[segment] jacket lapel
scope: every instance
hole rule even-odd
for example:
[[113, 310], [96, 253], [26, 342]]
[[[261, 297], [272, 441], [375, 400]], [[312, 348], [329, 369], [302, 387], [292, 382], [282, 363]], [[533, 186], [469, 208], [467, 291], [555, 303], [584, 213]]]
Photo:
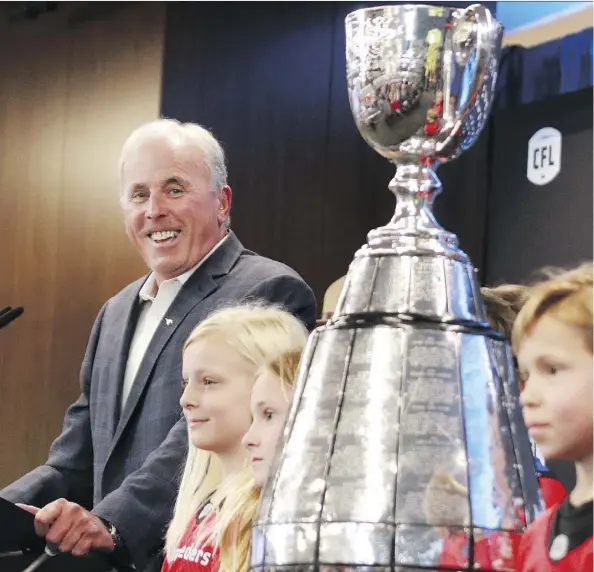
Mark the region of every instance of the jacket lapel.
[[[130, 420], [151, 377], [157, 361], [168, 342], [183, 320], [191, 310], [217, 288], [217, 279], [227, 274], [236, 262], [243, 250], [242, 245], [231, 231], [226, 240], [212, 255], [188, 280], [177, 295], [167, 313], [167, 322], [164, 318], [157, 328], [141, 363], [115, 431], [110, 454], [112, 452]], [[123, 361], [123, 371], [119, 377], [118, 406], [125, 369], [126, 357]], [[129, 351], [130, 339], [125, 350]]]
[[113, 327], [113, 332], [121, 332], [114, 353], [118, 357], [115, 368], [115, 385], [108, 398], [108, 413], [105, 417], [109, 436], [113, 438], [120, 415], [120, 406], [121, 394], [125, 373], [127, 358], [140, 311], [139, 292], [148, 275], [139, 280], [135, 288], [131, 288], [119, 302], [120, 308], [115, 309]]

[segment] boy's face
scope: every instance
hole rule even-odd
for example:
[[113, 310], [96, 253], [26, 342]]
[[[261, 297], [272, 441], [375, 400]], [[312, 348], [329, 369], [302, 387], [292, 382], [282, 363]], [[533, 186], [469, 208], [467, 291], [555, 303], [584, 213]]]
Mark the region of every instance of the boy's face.
[[523, 390], [520, 397], [525, 421], [531, 438], [535, 441], [545, 458], [578, 461], [592, 455], [593, 443], [593, 350], [587, 348], [581, 331], [554, 318], [546, 315], [537, 321], [532, 330], [523, 340], [517, 355]]

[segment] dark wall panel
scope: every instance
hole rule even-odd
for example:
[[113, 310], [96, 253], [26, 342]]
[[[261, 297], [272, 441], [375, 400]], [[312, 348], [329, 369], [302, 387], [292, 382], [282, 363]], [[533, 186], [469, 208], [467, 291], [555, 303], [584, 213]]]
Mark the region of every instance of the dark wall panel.
[[[593, 155], [592, 131], [592, 88], [500, 112], [494, 116], [494, 139], [491, 189], [489, 194], [488, 245], [486, 264], [488, 283], [532, 280], [536, 271], [545, 266], [572, 266], [593, 257], [592, 227], [593, 195], [592, 159]], [[545, 127], [556, 128], [561, 134], [561, 155], [558, 175], [547, 184], [539, 185], [531, 183], [527, 175], [529, 164], [535, 160], [534, 149], [529, 152], [529, 141], [536, 132]], [[549, 156], [548, 144], [544, 141], [541, 146], [545, 151], [537, 153], [538, 162], [544, 155], [546, 166], [557, 158]], [[537, 169], [543, 167], [537, 162]]]

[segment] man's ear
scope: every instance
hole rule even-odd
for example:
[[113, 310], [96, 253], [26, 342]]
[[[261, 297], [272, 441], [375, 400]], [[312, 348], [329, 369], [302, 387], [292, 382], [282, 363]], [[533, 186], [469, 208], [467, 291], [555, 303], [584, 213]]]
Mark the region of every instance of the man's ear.
[[221, 225], [225, 224], [229, 218], [230, 214], [231, 207], [232, 201], [232, 192], [231, 188], [227, 185], [223, 186], [219, 193], [219, 208], [217, 214], [217, 218], [220, 226]]

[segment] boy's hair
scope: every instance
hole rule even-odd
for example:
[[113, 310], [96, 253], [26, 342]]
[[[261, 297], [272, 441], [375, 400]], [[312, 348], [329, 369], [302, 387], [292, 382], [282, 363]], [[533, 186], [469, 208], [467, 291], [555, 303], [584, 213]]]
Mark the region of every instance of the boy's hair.
[[[236, 352], [253, 365], [254, 376], [264, 364], [287, 352], [301, 352], [307, 339], [307, 329], [297, 318], [280, 308], [258, 304], [251, 304], [223, 309], [212, 314], [195, 328], [184, 345], [184, 352], [196, 342], [206, 340], [217, 342]], [[223, 528], [215, 524], [219, 532], [213, 541], [220, 544], [222, 538], [234, 538], [236, 522], [225, 518], [225, 496], [231, 488], [237, 488], [229, 483], [222, 484], [220, 460], [215, 454], [194, 447], [188, 438], [188, 454], [171, 522], [166, 535], [166, 551], [169, 557], [173, 556], [190, 520], [195, 517], [199, 506], [212, 494], [211, 502], [216, 507], [222, 504], [223, 508], [220, 515], [227, 525]], [[236, 476], [240, 482], [251, 483], [251, 469]], [[220, 572], [235, 572], [222, 567]]]
[[523, 285], [515, 284], [504, 284], [496, 287], [485, 287], [481, 288], [481, 293], [484, 301], [487, 318], [490, 327], [510, 340], [514, 323], [528, 296], [528, 287]]
[[[251, 527], [257, 516], [259, 505], [259, 490], [255, 487], [251, 467], [249, 467], [225, 483], [224, 495], [225, 500], [214, 528], [214, 537], [219, 539], [220, 559], [220, 572], [248, 572], [251, 540]], [[293, 387], [297, 374], [303, 346], [283, 353], [267, 362], [259, 369], [258, 376], [267, 370], [277, 377], [286, 398], [290, 401], [290, 396], [284, 391]]]
[[548, 315], [568, 325], [581, 329], [585, 346], [588, 351], [592, 352], [593, 336], [593, 263], [586, 263], [572, 270], [548, 272], [549, 279], [537, 284], [529, 289], [528, 298], [517, 318], [513, 328], [512, 341], [513, 350], [516, 355], [524, 339], [542, 316]]

